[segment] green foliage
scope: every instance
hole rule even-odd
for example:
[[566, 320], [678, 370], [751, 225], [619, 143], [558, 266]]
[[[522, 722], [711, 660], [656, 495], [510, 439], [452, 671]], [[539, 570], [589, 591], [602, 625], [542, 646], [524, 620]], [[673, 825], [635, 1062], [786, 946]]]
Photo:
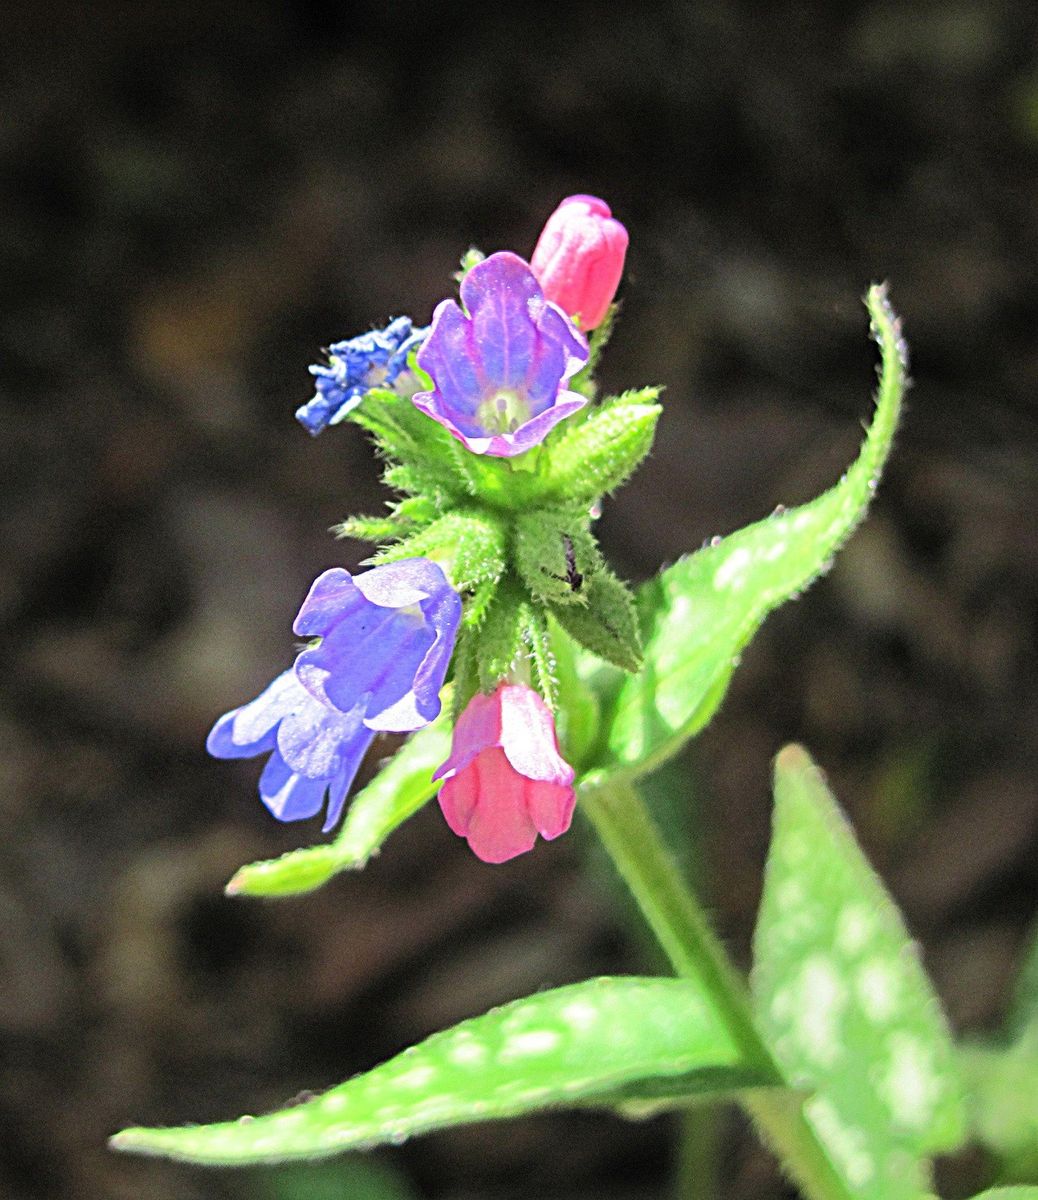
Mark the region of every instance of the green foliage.
[[774, 828], [754, 946], [753, 988], [758, 1025], [790, 1084], [809, 1094], [804, 1113], [855, 1196], [865, 1200], [916, 1200], [930, 1189], [928, 1153], [955, 1148], [963, 1137], [963, 1103], [953, 1047], [938, 1001], [895, 904], [864, 857], [820, 772], [801, 747], [786, 747], [776, 762]]
[[[451, 445], [454, 440], [446, 430], [417, 409], [409, 398], [384, 389], [375, 389], [366, 394], [363, 402], [350, 412], [348, 419], [371, 433], [380, 454], [392, 464], [405, 464], [421, 481], [454, 493], [464, 493], [467, 489], [467, 481], [452, 452]], [[405, 490], [426, 491], [426, 486]]]
[[640, 634], [632, 596], [625, 584], [603, 567], [589, 579], [583, 590], [586, 602], [585, 606], [565, 605], [552, 605], [552, 613], [573, 639], [596, 656], [629, 672], [637, 672], [642, 666]]
[[353, 539], [375, 543], [380, 543], [395, 540], [405, 536], [411, 531], [412, 527], [410, 523], [396, 518], [391, 515], [376, 517], [355, 516], [347, 518], [332, 528], [335, 536], [341, 539]]
[[439, 719], [414, 734], [352, 801], [340, 833], [333, 842], [290, 852], [276, 859], [256, 862], [241, 867], [225, 888], [229, 894], [275, 897], [294, 895], [317, 889], [338, 872], [362, 867], [391, 833], [423, 805], [439, 790], [431, 775], [449, 755], [451, 723], [449, 699]]
[[644, 978], [605, 978], [544, 992], [509, 1004], [435, 1035], [379, 1066], [312, 1099], [269, 1115], [204, 1126], [128, 1129], [112, 1138], [112, 1148], [196, 1162], [228, 1165], [320, 1157], [404, 1139], [437, 1128], [510, 1117], [558, 1106], [650, 1107], [678, 1095], [684, 1099], [716, 1095], [761, 1082], [758, 1075], [745, 1067], [730, 1035], [694, 981]]
[[564, 425], [549, 445], [550, 463], [546, 493], [574, 503], [592, 503], [602, 495], [618, 488], [642, 462], [651, 449], [661, 408], [657, 401], [660, 389], [650, 387], [624, 393], [588, 411], [584, 420], [576, 419]]
[[635, 776], [655, 767], [704, 726], [719, 705], [740, 655], [770, 610], [798, 594], [831, 564], [832, 556], [864, 516], [891, 445], [905, 384], [904, 348], [899, 323], [890, 308], [884, 287], [874, 286], [866, 297], [874, 334], [882, 350], [882, 369], [876, 411], [858, 458], [837, 485], [812, 502], [765, 519], [682, 559], [640, 590], [638, 600], [645, 645], [645, 668], [622, 684], [610, 717], [607, 741], [608, 761]]
[[599, 734], [601, 709], [596, 689], [591, 684], [587, 669], [595, 670], [587, 655], [579, 654], [573, 639], [557, 623], [549, 622], [548, 632], [555, 661], [555, 675], [557, 698], [556, 724], [557, 734], [564, 758], [579, 771], [589, 759]]
[[532, 619], [532, 607], [517, 580], [511, 574], [500, 585], [479, 630], [476, 657], [481, 688], [486, 692], [492, 691], [497, 682], [512, 670], [529, 641], [529, 629]]
[[531, 606], [531, 618], [527, 633], [527, 648], [533, 685], [545, 700], [548, 706], [553, 709], [557, 706], [557, 692], [556, 665], [546, 618], [543, 610]]
[[972, 1198], [972, 1200], [1038, 1200], [1038, 1186], [1009, 1186], [990, 1189]]
[[433, 504], [437, 512], [444, 512], [464, 498], [456, 488], [444, 486], [440, 476], [427, 473], [412, 464], [400, 464], [390, 463], [384, 471], [382, 477], [387, 486], [410, 497], [421, 498]]
[[434, 521], [441, 515], [441, 507], [434, 499], [424, 495], [407, 496], [389, 505], [389, 513], [381, 517], [350, 517], [334, 527], [334, 534], [340, 538], [350, 538], [376, 543], [397, 540]]
[[969, 1044], [960, 1049], [960, 1060], [968, 1082], [969, 1117], [972, 1136], [995, 1156], [1000, 1165], [1000, 1178], [1030, 1180], [1038, 1178], [1038, 1022], [1017, 1039], [1007, 1045]]
[[450, 577], [456, 589], [462, 593], [494, 588], [507, 567], [507, 528], [498, 516], [492, 513], [463, 508], [449, 512], [417, 532], [378, 552], [370, 561], [379, 564], [420, 556], [450, 564]]
[[603, 566], [595, 539], [590, 531], [590, 516], [578, 507], [560, 507], [536, 509], [516, 516], [513, 549], [516, 569], [537, 603], [556, 606], [586, 604], [585, 590], [590, 577]]

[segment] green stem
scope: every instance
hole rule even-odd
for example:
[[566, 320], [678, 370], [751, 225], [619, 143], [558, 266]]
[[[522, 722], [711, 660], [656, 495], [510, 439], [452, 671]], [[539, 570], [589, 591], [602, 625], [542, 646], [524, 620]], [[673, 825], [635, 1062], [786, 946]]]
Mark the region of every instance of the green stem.
[[697, 978], [749, 1063], [760, 1064], [775, 1086], [741, 1094], [739, 1099], [808, 1200], [855, 1200], [835, 1168], [803, 1113], [800, 1099], [788, 1088], [780, 1068], [755, 1027], [747, 986], [713, 932], [697, 900], [687, 888], [638, 792], [630, 782], [589, 775], [580, 788], [580, 803], [678, 975]]
[[674, 1192], [675, 1200], [718, 1200], [718, 1171], [720, 1147], [720, 1111], [715, 1106], [696, 1105], [679, 1112], [678, 1143]]

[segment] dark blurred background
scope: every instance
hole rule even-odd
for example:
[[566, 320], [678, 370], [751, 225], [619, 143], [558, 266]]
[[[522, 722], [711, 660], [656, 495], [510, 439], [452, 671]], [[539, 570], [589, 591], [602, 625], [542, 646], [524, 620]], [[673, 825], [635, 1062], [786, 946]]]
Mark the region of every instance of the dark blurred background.
[[[602, 371], [608, 389], [662, 382], [667, 406], [653, 458], [602, 518], [603, 540], [618, 569], [636, 581], [705, 540], [828, 487], [856, 452], [876, 362], [859, 298], [871, 280], [888, 278], [912, 346], [915, 389], [875, 510], [823, 582], [771, 618], [747, 655], [722, 711], [663, 788], [719, 927], [745, 962], [768, 833], [770, 759], [787, 739], [803, 740], [822, 763], [919, 937], [957, 1029], [996, 1028], [1035, 903], [1038, 508], [1038, 22], [1031, 0], [957, 0], [945, 3], [580, 3], [513, 6], [217, 1], [208, 5], [10, 3], [0, 19], [0, 637], [0, 1196], [14, 1200], [238, 1200], [348, 1196], [631, 1198], [663, 1195], [674, 1164], [673, 1124], [559, 1114], [435, 1136], [307, 1178], [261, 1170], [215, 1173], [109, 1156], [103, 1139], [124, 1124], [218, 1119], [274, 1108], [301, 1089], [326, 1087], [444, 1025], [516, 996], [596, 974], [658, 967], [581, 828], [501, 868], [479, 864], [430, 807], [397, 833], [367, 870], [299, 900], [268, 904], [223, 899], [221, 886], [240, 863], [321, 839], [317, 825], [278, 827], [255, 798], [256, 766], [207, 761], [201, 743], [215, 715], [251, 696], [291, 659], [290, 620], [315, 574], [366, 552], [325, 532], [343, 514], [377, 510], [384, 496], [364, 437], [347, 425], [312, 441], [293, 421], [320, 346], [405, 312], [424, 322], [468, 245], [529, 253], [545, 217], [571, 191], [603, 195], [632, 233], [622, 319]], [[734, 1116], [718, 1139], [725, 1198], [787, 1195], [770, 1159]], [[984, 1181], [984, 1162], [968, 1153], [943, 1169], [949, 1195]]]

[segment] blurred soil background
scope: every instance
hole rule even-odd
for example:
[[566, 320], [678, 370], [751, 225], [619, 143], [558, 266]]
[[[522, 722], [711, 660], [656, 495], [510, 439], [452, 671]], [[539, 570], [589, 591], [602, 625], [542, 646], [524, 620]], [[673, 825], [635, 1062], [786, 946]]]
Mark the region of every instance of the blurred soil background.
[[[377, 512], [384, 495], [365, 439], [348, 425], [311, 440], [293, 420], [321, 346], [405, 312], [424, 322], [468, 245], [526, 253], [561, 196], [584, 190], [606, 197], [632, 234], [622, 319], [602, 371], [606, 388], [665, 383], [667, 407], [653, 458], [603, 515], [602, 538], [618, 569], [636, 581], [707, 539], [818, 493], [851, 461], [869, 408], [875, 358], [859, 298], [871, 280], [888, 278], [912, 346], [915, 384], [896, 450], [871, 516], [823, 582], [771, 618], [749, 651], [721, 713], [668, 780], [670, 801], [720, 929], [745, 962], [768, 834], [770, 759], [786, 740], [802, 740], [818, 758], [908, 915], [958, 1030], [997, 1029], [1034, 908], [1038, 862], [1036, 619], [1038, 612], [1038, 18], [1027, 0], [828, 4], [735, 2], [502, 6], [218, 1], [209, 5], [10, 3], [0, 18], [0, 637], [0, 1195], [6, 1200], [259, 1200], [345, 1196], [636, 1198], [667, 1194], [675, 1126], [560, 1114], [431, 1137], [312, 1176], [255, 1170], [217, 1173], [108, 1155], [104, 1138], [122, 1125], [230, 1118], [339, 1081], [442, 1026], [543, 986], [658, 966], [582, 828], [501, 868], [479, 864], [430, 807], [397, 833], [367, 870], [296, 901], [225, 900], [220, 889], [240, 863], [320, 840], [318, 825], [279, 827], [255, 798], [256, 763], [215, 764], [202, 751], [208, 725], [289, 664], [292, 616], [315, 574], [366, 552], [325, 532], [347, 512]], [[788, 1196], [768, 1154], [732, 1116], [718, 1146], [726, 1199]], [[985, 1182], [983, 1156], [966, 1154], [942, 1170], [948, 1196]]]

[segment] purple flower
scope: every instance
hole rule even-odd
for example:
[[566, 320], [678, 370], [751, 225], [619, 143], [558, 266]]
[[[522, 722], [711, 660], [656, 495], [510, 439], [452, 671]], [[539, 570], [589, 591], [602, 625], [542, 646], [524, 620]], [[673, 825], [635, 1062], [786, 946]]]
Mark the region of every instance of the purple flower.
[[300, 683], [291, 669], [278, 676], [257, 698], [219, 718], [206, 740], [209, 753], [218, 758], [251, 757], [268, 751], [272, 752], [259, 780], [259, 793], [263, 802], [273, 815], [284, 822], [314, 816], [323, 806], [326, 794], [331, 794], [323, 830], [329, 831], [339, 819], [350, 786], [375, 733], [364, 724], [359, 708], [346, 714], [313, 697]]
[[296, 635], [321, 638], [320, 643], [301, 652], [294, 668], [301, 684], [317, 699], [328, 703], [344, 713], [359, 710], [368, 729], [402, 732], [417, 729], [434, 719], [440, 711], [439, 695], [451, 656], [461, 612], [461, 601], [438, 565], [426, 558], [413, 558], [376, 567], [354, 579], [344, 568], [329, 569], [315, 580], [293, 626]]
[[382, 330], [375, 330], [331, 345], [328, 350], [328, 365], [313, 365], [309, 368], [316, 381], [316, 393], [311, 400], [296, 411], [296, 417], [312, 435], [316, 436], [330, 425], [340, 422], [358, 405], [369, 390], [379, 386], [391, 387], [406, 368], [409, 353], [420, 345], [428, 332], [428, 327], [414, 329], [409, 318], [401, 317], [392, 321]]
[[459, 289], [465, 312], [453, 299], [438, 304], [427, 339], [418, 353], [418, 365], [432, 377], [435, 389], [414, 394], [414, 403], [475, 453], [506, 457], [516, 456], [539, 444], [559, 421], [581, 408], [587, 399], [563, 386], [588, 361], [588, 344], [562, 310], [545, 297], [528, 264], [513, 253], [503, 252], [490, 256], [467, 272]]
[[330, 830], [339, 819], [350, 785], [377, 730], [411, 731], [432, 721], [440, 711], [439, 695], [451, 655], [461, 612], [461, 600], [435, 562], [420, 558], [379, 566], [354, 579], [343, 569], [329, 569], [315, 580], [292, 628], [301, 636], [321, 636], [322, 641], [300, 653], [293, 669], [281, 674], [259, 697], [219, 718], [206, 740], [209, 753], [220, 758], [249, 757], [271, 751], [258, 786], [263, 803], [280, 820], [302, 819], [316, 814], [330, 795], [324, 830]]

